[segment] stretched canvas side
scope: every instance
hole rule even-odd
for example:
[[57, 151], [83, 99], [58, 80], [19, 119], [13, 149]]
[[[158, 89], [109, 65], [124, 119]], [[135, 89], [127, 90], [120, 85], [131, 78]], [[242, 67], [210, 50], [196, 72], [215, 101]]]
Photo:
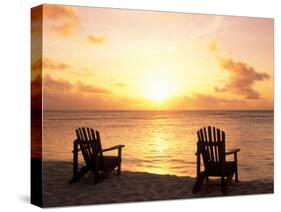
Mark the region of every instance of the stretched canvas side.
[[31, 9], [31, 203], [38, 206], [42, 207], [42, 40], [43, 6], [38, 6]]

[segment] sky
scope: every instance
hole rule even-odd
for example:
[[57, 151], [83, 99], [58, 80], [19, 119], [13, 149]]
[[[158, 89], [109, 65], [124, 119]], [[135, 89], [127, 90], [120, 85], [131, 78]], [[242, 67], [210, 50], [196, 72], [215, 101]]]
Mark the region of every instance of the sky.
[[[102, 8], [49, 5], [43, 5], [42, 55], [32, 57], [32, 83], [43, 79], [43, 106], [45, 110], [179, 110], [225, 109], [229, 110], [260, 109], [273, 109], [273, 30], [273, 19], [195, 14]], [[41, 36], [38, 24], [38, 12], [33, 12], [32, 19], [32, 31], [33, 39]]]

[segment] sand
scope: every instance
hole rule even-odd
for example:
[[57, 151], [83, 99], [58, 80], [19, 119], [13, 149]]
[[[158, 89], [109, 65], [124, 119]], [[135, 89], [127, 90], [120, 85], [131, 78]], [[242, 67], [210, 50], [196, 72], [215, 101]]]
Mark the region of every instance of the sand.
[[140, 172], [136, 172], [122, 171], [122, 176], [111, 175], [102, 182], [98, 184], [94, 184], [92, 173], [86, 175], [78, 182], [69, 185], [68, 182], [72, 175], [72, 164], [68, 162], [49, 161], [43, 163], [43, 207], [67, 206], [76, 205], [94, 204], [115, 203], [158, 200], [181, 199], [204, 197], [225, 196], [239, 195], [260, 194], [273, 193], [273, 180], [269, 180], [241, 181], [237, 183], [233, 181], [228, 187], [227, 194], [222, 194], [220, 188], [218, 180], [212, 179], [207, 183], [203, 184], [201, 191], [195, 194], [192, 193], [192, 189], [195, 179], [191, 177], [181, 177], [173, 175], [162, 175]]

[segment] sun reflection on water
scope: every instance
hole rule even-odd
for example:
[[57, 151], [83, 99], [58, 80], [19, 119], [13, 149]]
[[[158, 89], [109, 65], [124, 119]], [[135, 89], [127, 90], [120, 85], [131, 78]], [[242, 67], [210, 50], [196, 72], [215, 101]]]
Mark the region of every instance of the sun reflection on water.
[[141, 151], [146, 151], [146, 155], [147, 154], [155, 156], [151, 159], [151, 165], [149, 161], [142, 169], [145, 172], [160, 174], [169, 174], [173, 173], [172, 168], [172, 164], [168, 161], [170, 161], [173, 149], [173, 143], [171, 139], [173, 137], [173, 133], [166, 127], [165, 129], [165, 123], [162, 122], [166, 122], [160, 119], [155, 119], [151, 124], [154, 126], [152, 131], [148, 138], [147, 144], [142, 148], [145, 148]]
[[[124, 151], [122, 151], [122, 170], [126, 171], [147, 172], [159, 174], [167, 174], [181, 176], [196, 176], [196, 159], [195, 155], [197, 138], [196, 133], [198, 126], [204, 126], [209, 123], [222, 128], [227, 132], [227, 148], [233, 148], [238, 147], [243, 150], [239, 155], [239, 166], [241, 179], [255, 179], [260, 177], [272, 177], [273, 169], [273, 156], [272, 152], [273, 148], [273, 113], [261, 111], [222, 111], [218, 112], [202, 111], [182, 111], [178, 112], [160, 111], [135, 111], [117, 112], [113, 111], [105, 112], [94, 112], [90, 111], [80, 112], [71, 112], [56, 111], [52, 112], [47, 112], [44, 117], [43, 146], [43, 156], [44, 160], [59, 160], [72, 162], [72, 154], [73, 140], [75, 137], [74, 129], [79, 125], [84, 126], [90, 126], [99, 130], [101, 137], [103, 148], [121, 144], [125, 145]], [[263, 174], [256, 175], [257, 170]], [[116, 152], [108, 153], [109, 154], [116, 154]], [[262, 128], [263, 133], [260, 133]]]

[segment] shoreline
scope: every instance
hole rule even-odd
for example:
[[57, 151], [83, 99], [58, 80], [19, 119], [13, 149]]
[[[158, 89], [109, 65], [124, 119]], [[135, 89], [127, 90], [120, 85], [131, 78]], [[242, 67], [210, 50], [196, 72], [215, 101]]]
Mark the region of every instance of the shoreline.
[[236, 183], [233, 181], [229, 184], [227, 193], [223, 195], [220, 189], [220, 179], [210, 179], [209, 183], [204, 183], [201, 190], [195, 194], [192, 193], [192, 188], [195, 181], [195, 177], [170, 175], [162, 175], [143, 172], [138, 172], [122, 171], [121, 176], [117, 176], [113, 173], [109, 177], [99, 184], [94, 184], [93, 175], [89, 173], [83, 177], [80, 181], [69, 185], [68, 182], [72, 175], [72, 163], [60, 161], [43, 161], [43, 207], [51, 207], [96, 204], [115, 203], [137, 202], [144, 201], [170, 200], [208, 197], [229, 196], [240, 195], [263, 194], [273, 193], [274, 189], [273, 179], [264, 180], [242, 181]]

